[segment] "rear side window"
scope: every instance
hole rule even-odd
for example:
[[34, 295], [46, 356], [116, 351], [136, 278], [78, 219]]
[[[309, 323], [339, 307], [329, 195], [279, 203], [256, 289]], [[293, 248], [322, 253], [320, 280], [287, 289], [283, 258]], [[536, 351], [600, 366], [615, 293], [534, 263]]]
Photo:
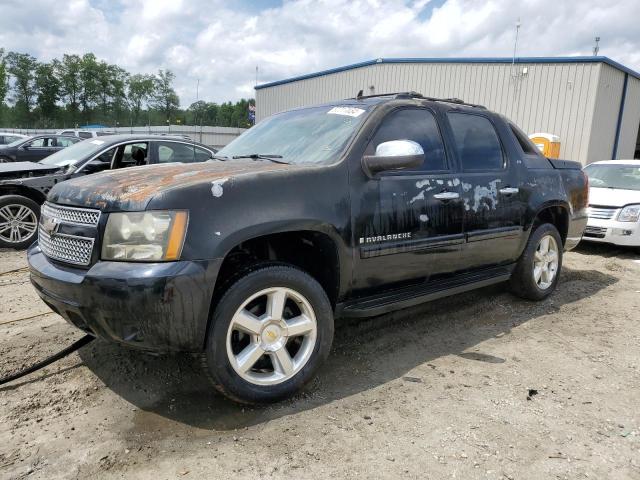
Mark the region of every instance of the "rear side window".
[[186, 163], [190, 163], [194, 162], [195, 152], [195, 146], [186, 144], [170, 142], [158, 142], [158, 161], [161, 163], [177, 162]]
[[421, 168], [416, 169], [422, 171], [440, 171], [447, 170], [447, 163], [443, 141], [436, 120], [430, 111], [423, 109], [403, 109], [391, 113], [383, 120], [382, 124], [375, 134], [367, 149], [367, 154], [373, 155], [378, 145], [385, 142], [395, 140], [411, 140], [420, 144], [425, 154], [425, 160]]
[[79, 132], [79, 134], [78, 134], [80, 138], [92, 138], [92, 134], [89, 132]]
[[510, 123], [509, 125], [513, 133], [524, 153], [528, 155], [539, 155], [540, 152], [530, 139], [529, 139], [525, 133], [516, 126]]
[[452, 129], [457, 151], [463, 170], [472, 171], [495, 170], [504, 168], [505, 164], [501, 145], [496, 131], [492, 123], [485, 117], [477, 115], [458, 113], [449, 113], [448, 118]]

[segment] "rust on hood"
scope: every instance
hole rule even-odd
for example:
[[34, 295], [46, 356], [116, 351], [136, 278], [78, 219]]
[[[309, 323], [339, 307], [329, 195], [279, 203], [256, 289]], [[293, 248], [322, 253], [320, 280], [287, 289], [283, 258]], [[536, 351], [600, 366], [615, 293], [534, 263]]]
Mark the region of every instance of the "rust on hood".
[[51, 191], [49, 199], [57, 203], [88, 206], [103, 209], [119, 206], [136, 207], [143, 208], [155, 195], [169, 190], [233, 177], [244, 174], [295, 168], [289, 165], [248, 161], [250, 162], [212, 162], [188, 164], [180, 164], [174, 163], [126, 168], [78, 178], [59, 184]]

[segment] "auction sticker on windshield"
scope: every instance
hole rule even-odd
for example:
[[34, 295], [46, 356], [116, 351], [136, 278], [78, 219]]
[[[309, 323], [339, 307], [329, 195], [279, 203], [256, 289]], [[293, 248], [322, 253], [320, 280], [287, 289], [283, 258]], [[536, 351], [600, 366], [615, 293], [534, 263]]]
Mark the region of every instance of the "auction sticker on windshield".
[[104, 141], [100, 140], [92, 140], [91, 143], [97, 145], [101, 145], [105, 143]]
[[357, 117], [364, 113], [366, 110], [354, 107], [334, 107], [326, 113], [328, 114], [343, 115], [345, 116]]

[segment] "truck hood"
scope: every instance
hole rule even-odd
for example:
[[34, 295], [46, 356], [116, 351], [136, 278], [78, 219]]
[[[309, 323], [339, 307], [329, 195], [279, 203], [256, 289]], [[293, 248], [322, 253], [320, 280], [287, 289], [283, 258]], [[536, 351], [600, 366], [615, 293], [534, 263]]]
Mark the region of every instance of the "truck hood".
[[634, 190], [619, 189], [590, 187], [589, 198], [589, 204], [592, 205], [602, 206], [621, 207], [630, 204], [640, 204], [640, 191]]
[[18, 178], [31, 176], [33, 174], [40, 175], [59, 170], [61, 167], [57, 166], [45, 165], [33, 162], [7, 162], [5, 163], [0, 163], [0, 180], [11, 178]]
[[270, 171], [300, 168], [296, 166], [271, 163], [264, 161], [212, 161], [204, 163], [190, 164], [171, 163], [150, 166], [130, 167], [81, 177], [60, 183], [49, 192], [48, 200], [56, 203], [86, 207], [98, 208], [104, 211], [127, 211], [144, 210], [150, 200], [169, 191], [204, 184], [211, 185], [213, 196], [218, 191], [214, 184], [220, 184], [241, 175]]

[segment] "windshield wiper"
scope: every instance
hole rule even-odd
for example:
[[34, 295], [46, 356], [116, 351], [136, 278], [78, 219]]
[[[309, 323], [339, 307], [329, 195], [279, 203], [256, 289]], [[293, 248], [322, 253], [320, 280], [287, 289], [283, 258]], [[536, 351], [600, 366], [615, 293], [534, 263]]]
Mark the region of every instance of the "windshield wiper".
[[289, 162], [284, 161], [280, 160], [276, 160], [283, 158], [282, 155], [270, 154], [247, 154], [243, 155], [236, 155], [231, 158], [236, 159], [248, 158], [254, 160], [266, 160], [270, 161], [274, 163], [283, 164], [289, 164]]

